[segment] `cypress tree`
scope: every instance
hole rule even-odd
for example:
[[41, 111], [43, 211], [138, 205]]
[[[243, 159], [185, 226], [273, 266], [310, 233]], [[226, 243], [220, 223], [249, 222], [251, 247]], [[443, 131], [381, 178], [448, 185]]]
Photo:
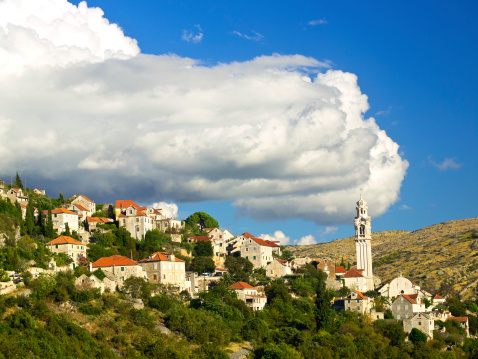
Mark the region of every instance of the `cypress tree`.
[[23, 189], [23, 185], [18, 172], [17, 171], [15, 180], [14, 184], [14, 187], [17, 188]]
[[327, 275], [323, 272], [319, 270], [318, 283], [316, 293], [317, 293], [316, 302], [316, 322], [318, 330], [323, 329], [325, 330], [329, 329], [332, 323], [334, 312], [331, 306], [332, 293], [326, 287], [326, 279]]
[[51, 205], [48, 210], [48, 217], [46, 227], [45, 236], [48, 238], [53, 238], [54, 234], [53, 224], [52, 220], [52, 216]]
[[29, 235], [33, 235], [34, 233], [34, 211], [33, 202], [31, 201], [29, 201], [26, 211], [26, 219], [25, 217], [26, 230]]

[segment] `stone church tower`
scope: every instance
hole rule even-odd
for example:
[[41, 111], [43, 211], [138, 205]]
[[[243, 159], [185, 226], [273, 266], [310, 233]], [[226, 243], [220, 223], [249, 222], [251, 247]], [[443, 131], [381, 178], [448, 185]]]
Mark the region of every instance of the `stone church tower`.
[[367, 290], [374, 290], [374, 283], [372, 267], [371, 236], [371, 217], [368, 216], [368, 211], [367, 202], [362, 197], [362, 193], [356, 207], [357, 215], [354, 219], [355, 237], [357, 260], [357, 269], [363, 270], [362, 274], [367, 280]]

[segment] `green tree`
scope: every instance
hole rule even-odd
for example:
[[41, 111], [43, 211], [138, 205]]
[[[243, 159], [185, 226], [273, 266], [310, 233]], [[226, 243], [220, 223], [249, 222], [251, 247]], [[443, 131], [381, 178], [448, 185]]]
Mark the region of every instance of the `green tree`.
[[34, 211], [33, 202], [31, 199], [27, 205], [25, 222], [26, 230], [29, 235], [33, 235], [34, 233], [35, 224], [34, 219]]
[[191, 264], [191, 268], [192, 270], [200, 275], [204, 273], [213, 272], [215, 271], [215, 264], [211, 257], [196, 257], [192, 260]]
[[199, 257], [213, 257], [214, 253], [211, 241], [199, 241], [195, 246], [193, 252], [194, 256]]
[[327, 276], [323, 271], [319, 271], [320, 275], [318, 279], [316, 303], [316, 323], [318, 329], [325, 329], [329, 328], [331, 323], [333, 319], [334, 313], [331, 307], [331, 300], [333, 296], [332, 292], [326, 288], [326, 280]]
[[408, 339], [414, 344], [418, 344], [416, 343], [422, 342], [426, 343], [427, 341], [427, 337], [425, 333], [416, 328], [413, 328], [408, 337]]
[[285, 246], [281, 246], [281, 256], [279, 258], [283, 260], [292, 261], [293, 261], [295, 257], [294, 257], [293, 253], [289, 250], [287, 250], [286, 251]]
[[16, 174], [14, 185], [15, 189], [16, 188], [24, 189], [21, 178], [20, 177], [18, 171]]
[[217, 221], [213, 217], [208, 214], [204, 212], [196, 212], [188, 217], [186, 220], [186, 224], [187, 224], [193, 229], [198, 228], [202, 231], [206, 228], [219, 228], [219, 225]]
[[241, 257], [227, 256], [224, 264], [232, 278], [236, 281], [242, 281], [247, 282], [249, 281], [249, 277], [252, 273], [253, 269], [253, 265], [247, 258]]
[[139, 277], [130, 277], [124, 281], [123, 291], [129, 294], [134, 298], [141, 298], [146, 301], [151, 295], [151, 287], [150, 283]]
[[49, 238], [53, 238], [54, 237], [54, 233], [52, 217], [52, 214], [51, 205], [48, 210], [48, 216], [46, 226], [45, 237]]

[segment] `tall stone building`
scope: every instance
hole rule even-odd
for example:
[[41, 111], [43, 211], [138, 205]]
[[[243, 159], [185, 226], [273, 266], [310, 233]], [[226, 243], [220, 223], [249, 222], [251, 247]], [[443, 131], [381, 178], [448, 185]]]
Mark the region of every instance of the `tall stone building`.
[[371, 218], [368, 214], [367, 202], [362, 197], [362, 193], [356, 207], [357, 215], [354, 219], [355, 237], [357, 260], [357, 270], [361, 271], [367, 283], [368, 290], [374, 290], [374, 283], [372, 265], [372, 259], [371, 242], [372, 238], [371, 233]]

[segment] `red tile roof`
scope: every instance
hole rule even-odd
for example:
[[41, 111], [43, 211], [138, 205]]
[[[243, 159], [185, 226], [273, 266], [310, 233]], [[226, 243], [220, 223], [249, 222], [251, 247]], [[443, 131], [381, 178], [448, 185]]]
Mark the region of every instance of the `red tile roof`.
[[126, 208], [131, 206], [135, 208], [135, 209], [139, 209], [139, 207], [134, 201], [130, 200], [116, 200], [115, 207], [115, 208], [119, 208], [121, 209]]
[[252, 236], [250, 233], [246, 232], [242, 234], [243, 237], [252, 239], [258, 244], [263, 246], [274, 247], [279, 247], [281, 246], [271, 241], [262, 239], [257, 237]]
[[92, 264], [92, 267], [106, 267], [119, 266], [123, 266], [138, 265], [138, 262], [135, 261], [128, 258], [124, 256], [118, 255], [114, 255], [110, 257], [104, 257], [99, 259]]
[[363, 277], [362, 273], [358, 270], [356, 268], [352, 268], [341, 277], [345, 278], [362, 277]]
[[449, 317], [445, 320], [447, 321], [451, 320], [455, 320], [459, 322], [466, 322], [468, 321], [468, 317], [464, 316], [466, 317], [456, 317], [452, 316], [450, 317]]
[[89, 211], [88, 209], [81, 205], [77, 204], [73, 204], [73, 206], [75, 206], [82, 211]]
[[354, 291], [357, 295], [358, 298], [363, 299], [367, 299], [367, 297], [366, 297], [361, 293], [358, 291]]
[[438, 295], [435, 295], [433, 299], [444, 299], [444, 298], [437, 294]]
[[342, 266], [338, 266], [340, 267], [336, 267], [335, 270], [336, 273], [346, 273], [346, 271], [344, 267]]
[[57, 208], [52, 210], [52, 214], [61, 214], [59, 213], [70, 214], [77, 215], [77, 214], [69, 210], [62, 208]]
[[243, 282], [236, 282], [236, 283], [230, 286], [229, 288], [232, 289], [254, 289], [256, 288], [252, 286], [247, 283]]
[[46, 244], [46, 245], [61, 244], [67, 244], [84, 245], [84, 244], [71, 237], [67, 236], [61, 236], [47, 243]]
[[[172, 253], [164, 252], [155, 252], [148, 257], [144, 259], [139, 261], [139, 263], [148, 262], [166, 261], [170, 261], [167, 257], [167, 255], [169, 255]], [[184, 261], [180, 259], [175, 257], [174, 260], [177, 262], [184, 262]]]
[[406, 299], [412, 304], [417, 304], [416, 300], [411, 297], [412, 295], [401, 294], [401, 296], [402, 296]]
[[247, 297], [260, 298], [266, 298], [266, 296], [262, 295], [258, 295], [246, 294]]
[[113, 220], [109, 218], [95, 217], [91, 217], [87, 216], [86, 219], [88, 223], [96, 223], [98, 222], [103, 223], [113, 223]]

